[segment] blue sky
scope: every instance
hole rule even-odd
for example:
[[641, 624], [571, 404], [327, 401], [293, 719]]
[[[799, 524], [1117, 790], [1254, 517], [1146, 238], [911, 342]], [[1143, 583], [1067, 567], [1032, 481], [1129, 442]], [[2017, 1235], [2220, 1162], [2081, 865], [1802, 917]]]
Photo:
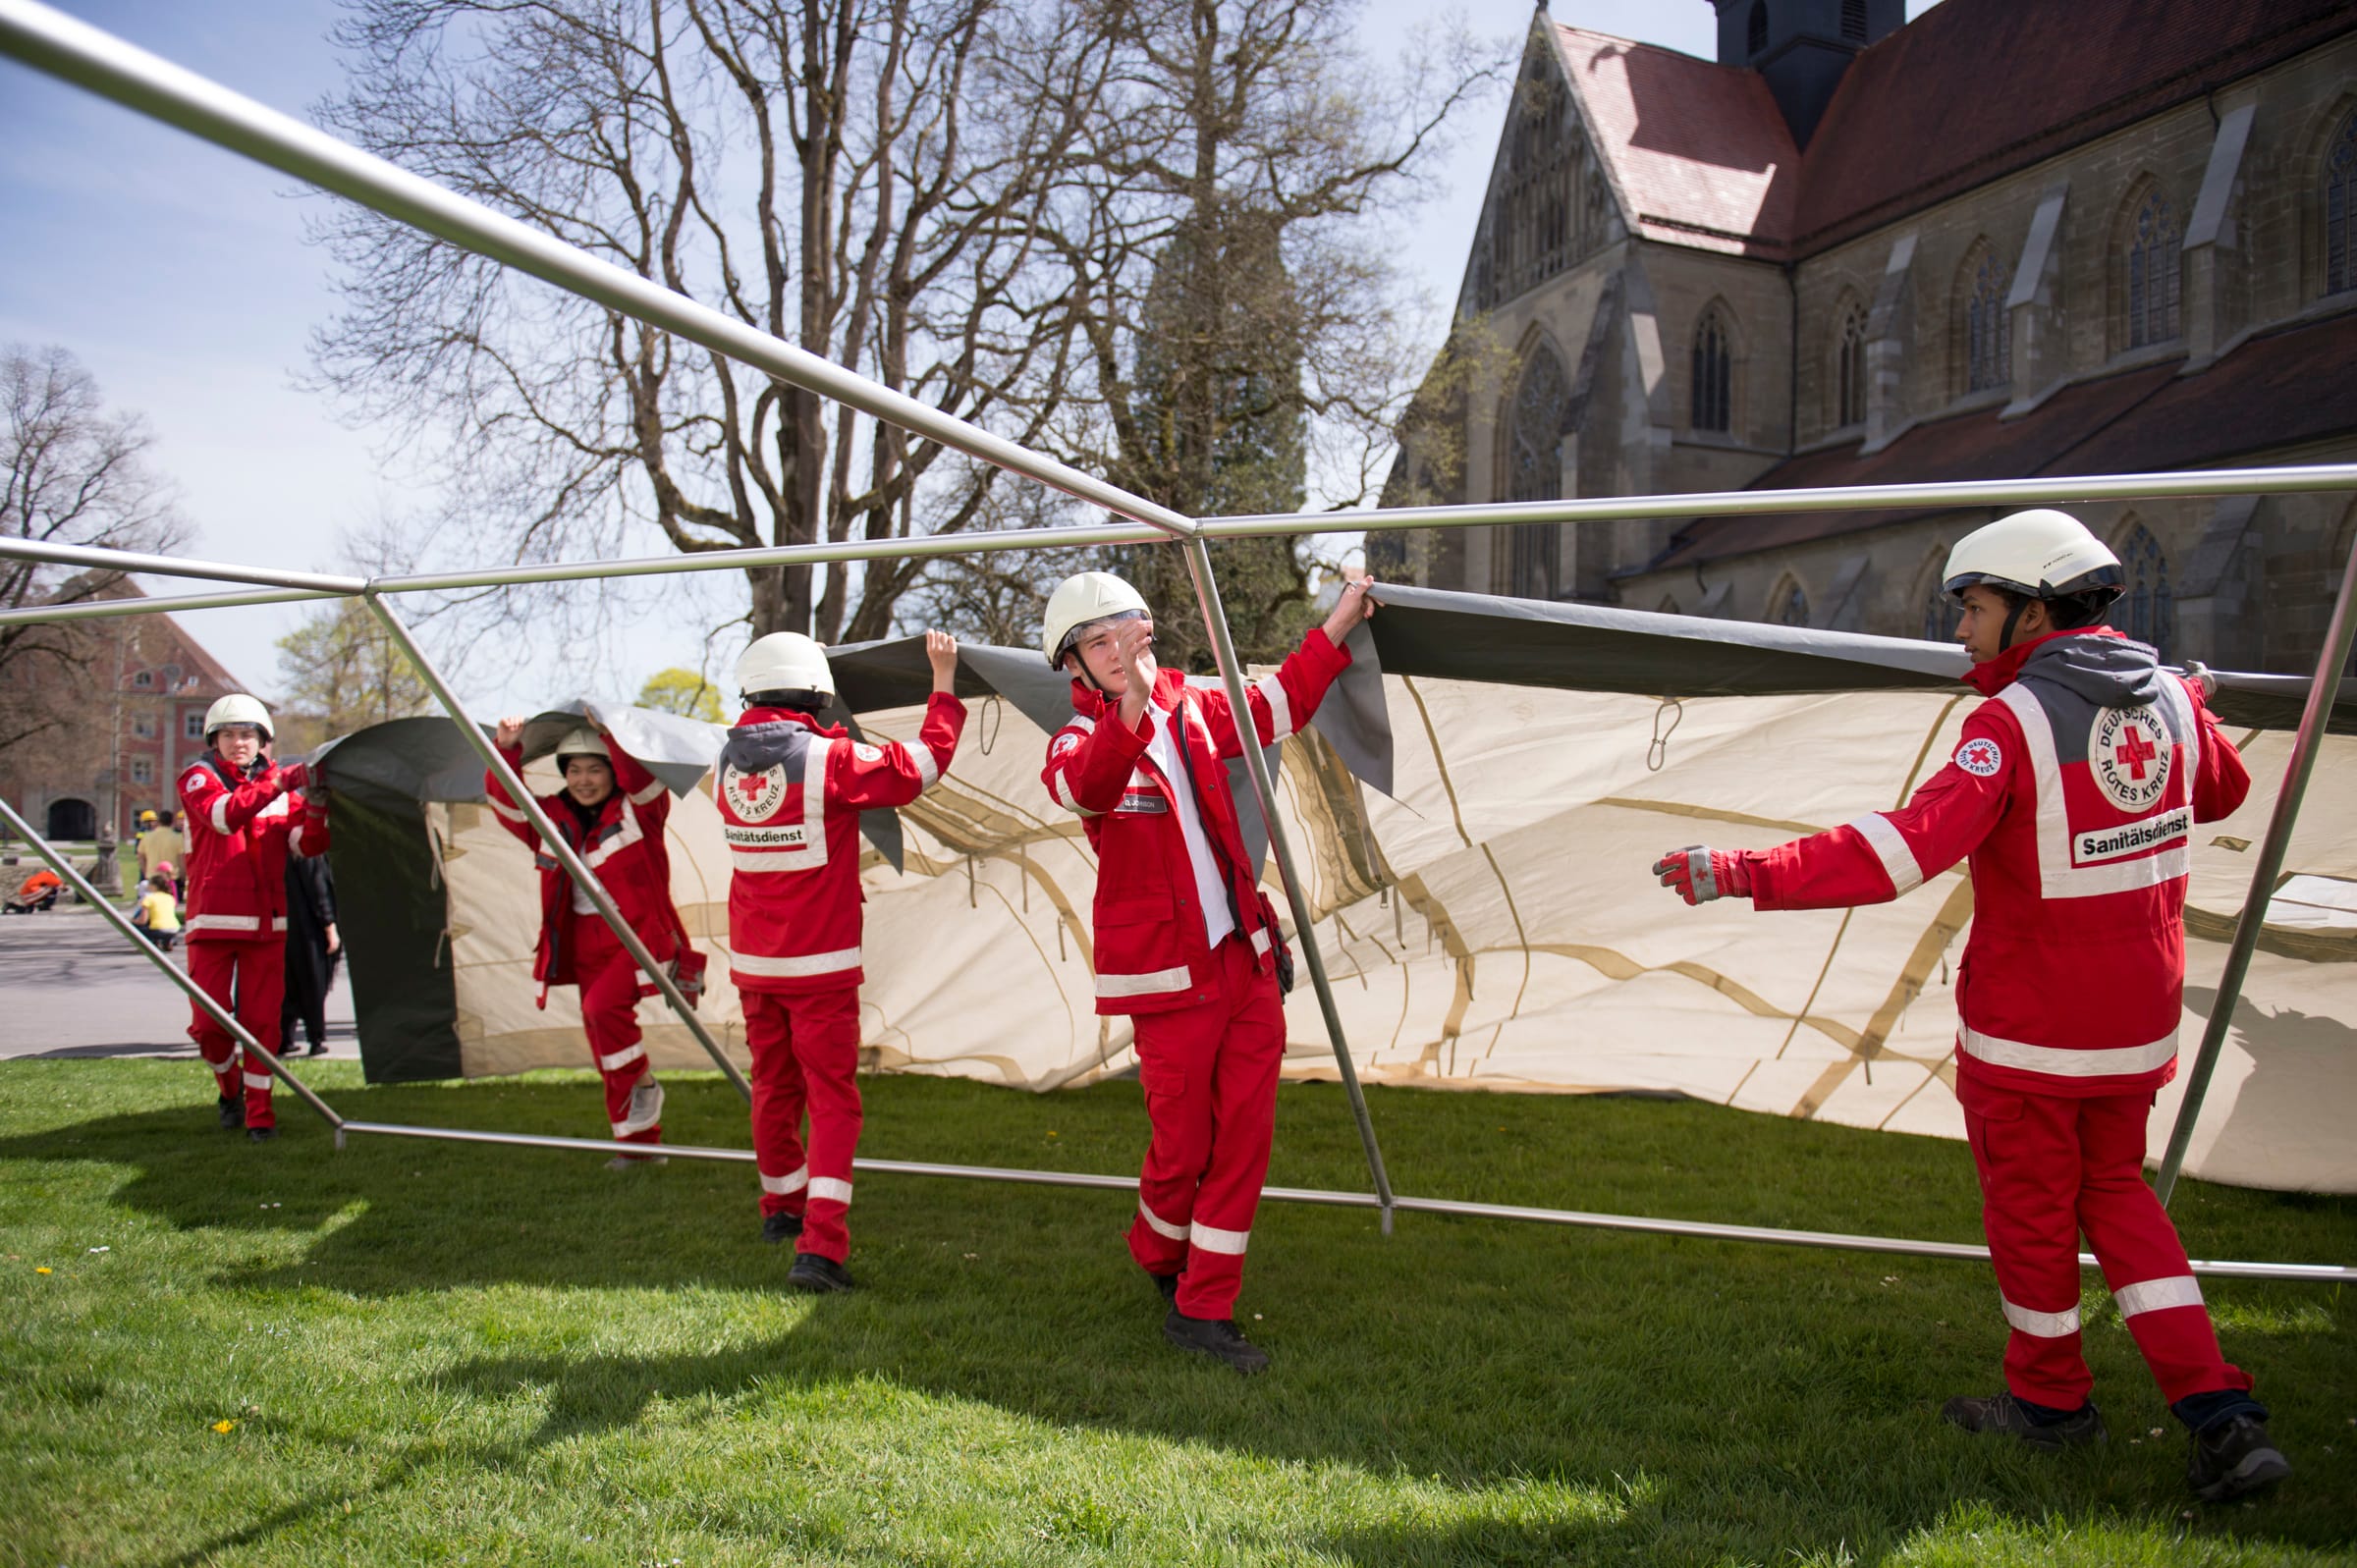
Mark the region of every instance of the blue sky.
[[[301, 193], [286, 178], [4, 60], [0, 64], [0, 341], [67, 347], [94, 372], [113, 406], [142, 412], [156, 435], [155, 463], [178, 482], [197, 535], [192, 552], [218, 560], [333, 568], [344, 533], [424, 508], [387, 432], [348, 429], [333, 406], [297, 389], [309, 334], [334, 311], [326, 255], [304, 243], [303, 222], [326, 198]], [[340, 64], [325, 35], [339, 14], [332, 0], [68, 0], [59, 8], [273, 107], [299, 115], [339, 83]], [[1503, 88], [1465, 113], [1436, 194], [1411, 225], [1404, 262], [1436, 301], [1453, 298], [1505, 105]], [[1709, 56], [1714, 50], [1715, 15], [1707, 0], [1556, 0], [1555, 15], [1567, 23]], [[279, 685], [274, 642], [301, 621], [301, 606], [195, 613], [188, 624], [240, 677], [267, 696]], [[619, 694], [666, 664], [700, 662], [706, 614], [668, 616], [651, 603], [599, 682]], [[531, 658], [477, 659], [462, 673], [462, 696], [492, 710], [585, 694], [538, 676], [554, 655], [535, 649]], [[1371, 57], [1433, 11], [1416, 0], [1370, 0], [1365, 11]], [[1515, 0], [1483, 0], [1464, 9], [1476, 33], [1517, 38], [1531, 13]], [[1908, 0], [1912, 16], [1932, 0]]]

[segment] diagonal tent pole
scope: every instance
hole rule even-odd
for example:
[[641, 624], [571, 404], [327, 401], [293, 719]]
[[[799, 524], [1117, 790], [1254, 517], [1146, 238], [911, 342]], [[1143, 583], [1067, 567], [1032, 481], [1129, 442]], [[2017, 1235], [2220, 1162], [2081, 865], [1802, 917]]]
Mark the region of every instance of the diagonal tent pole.
[[1278, 812], [1275, 784], [1252, 719], [1242, 672], [1206, 545], [1197, 536], [1183, 545], [1205, 625], [1212, 638], [1240, 748], [1292, 914], [1300, 947], [1306, 961], [1381, 1208], [1381, 1229], [1386, 1235], [1392, 1232], [1396, 1201], [1318, 945], [1306, 892], [1293, 858], [1289, 838]]
[[653, 957], [592, 870], [550, 821], [522, 781], [473, 720], [398, 615], [379, 594], [370, 591], [362, 598], [459, 727], [460, 731], [497, 777], [556, 859], [590, 899], [600, 915], [641, 970], [656, 985], [677, 1016], [737, 1089], [750, 1101], [750, 1084], [703, 1024], [663, 964]]
[[2296, 820], [2357, 630], [2357, 546], [2352, 546], [2286, 769], [2253, 873], [2250, 891], [2238, 920], [2228, 954], [2154, 1189], [2165, 1208], [2171, 1198], [2275, 888]]
[[246, 1059], [261, 1059], [272, 1074], [289, 1085], [305, 1104], [341, 1134], [346, 1120], [290, 1071], [273, 1052], [264, 1048], [231, 1011], [221, 1005], [138, 931], [122, 911], [92, 888], [64, 853], [47, 841], [0, 794], [0, 819], [29, 843], [86, 904], [95, 909], [197, 1005], [237, 1039], [248, 1054]]

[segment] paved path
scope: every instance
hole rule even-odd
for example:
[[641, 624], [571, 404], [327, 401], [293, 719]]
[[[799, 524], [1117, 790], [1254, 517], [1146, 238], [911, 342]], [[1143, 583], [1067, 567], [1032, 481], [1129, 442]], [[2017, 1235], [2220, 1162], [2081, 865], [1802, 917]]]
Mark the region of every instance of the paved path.
[[[42, 914], [0, 917], [0, 1056], [151, 1056], [194, 1058], [195, 1051], [186, 1032], [192, 1009], [183, 992], [92, 909], [62, 906]], [[326, 1004], [329, 1056], [357, 1059], [351, 994], [341, 969]], [[185, 969], [185, 948], [166, 956]]]

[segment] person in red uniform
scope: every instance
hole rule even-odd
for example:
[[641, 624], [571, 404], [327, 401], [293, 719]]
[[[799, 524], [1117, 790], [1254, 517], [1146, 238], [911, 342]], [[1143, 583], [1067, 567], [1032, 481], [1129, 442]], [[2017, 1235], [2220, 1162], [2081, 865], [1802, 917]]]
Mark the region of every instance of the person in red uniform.
[[848, 1217], [863, 1107], [856, 1085], [862, 927], [857, 813], [909, 804], [951, 767], [966, 713], [954, 691], [958, 647], [946, 632], [926, 632], [933, 687], [917, 743], [869, 743], [817, 720], [834, 699], [834, 681], [822, 648], [800, 633], [775, 632], [753, 641], [738, 664], [737, 681], [746, 707], [724, 746], [715, 791], [733, 866], [730, 895], [731, 974], [741, 1000], [751, 1059], [751, 1118], [766, 1243], [797, 1243], [788, 1282], [811, 1293], [850, 1290]]
[[2193, 1433], [2188, 1480], [2207, 1501], [2245, 1494], [2288, 1475], [2246, 1373], [2225, 1362], [2179, 1238], [2142, 1174], [2149, 1108], [2175, 1070], [2184, 967], [2183, 912], [2193, 824], [2229, 815], [2248, 793], [2248, 772], [2205, 706], [2203, 684], [2159, 669], [2156, 651], [2099, 622], [2123, 581], [2116, 557], [2067, 514], [2042, 510], [2006, 516], [1965, 537], [1950, 555], [1943, 585], [1962, 603], [1958, 636], [1976, 662], [1966, 680], [1987, 699], [1966, 718], [1954, 755], [1904, 806], [1764, 851], [1671, 850], [1654, 870], [1690, 903], [1735, 894], [1766, 910], [1841, 907], [1891, 900], [1969, 855], [1976, 915], [1957, 980], [1956, 1090], [1984, 1195], [1985, 1227], [2009, 1334], [2001, 1393], [1948, 1400], [1946, 1420], [2046, 1448], [2105, 1440], [2081, 1348], [2079, 1235], [2084, 1232], [2122, 1317], [2172, 1410]]
[[[1165, 1338], [1249, 1375], [1266, 1369], [1269, 1357], [1238, 1330], [1232, 1317], [1272, 1145], [1276, 1091], [1286, 1040], [1280, 975], [1290, 973], [1274, 907], [1255, 884], [1221, 759], [1241, 755], [1243, 735], [1224, 691], [1156, 666], [1151, 613], [1133, 586], [1108, 572], [1084, 572], [1058, 586], [1047, 605], [1042, 646], [1051, 666], [1070, 674], [1074, 717], [1051, 738], [1042, 780], [1056, 802], [1080, 816], [1100, 864], [1093, 915], [1098, 1014], [1133, 1017], [1140, 1080], [1152, 1129], [1127, 1247], [1168, 1302]], [[1276, 673], [1249, 683], [1249, 721], [1262, 745], [1278, 743], [1308, 719], [1349, 659], [1343, 638], [1375, 608], [1365, 579], [1347, 584], [1323, 627], [1311, 630]]]
[[[517, 806], [494, 772], [485, 772], [488, 802], [505, 828], [533, 850], [540, 881], [542, 918], [533, 976], [541, 985], [541, 1004], [551, 985], [576, 985], [587, 1042], [602, 1078], [612, 1136], [628, 1145], [660, 1145], [664, 1092], [649, 1066], [636, 1014], [638, 1000], [657, 992], [583, 891], [542, 843], [526, 813]], [[572, 848], [586, 862], [652, 957], [690, 975], [696, 966], [672, 897], [665, 833], [671, 797], [662, 783], [597, 729], [584, 724], [560, 738], [556, 755], [565, 787], [536, 801]], [[508, 764], [521, 774], [523, 717], [502, 718], [494, 738]], [[662, 1162], [662, 1157], [624, 1152], [607, 1162], [610, 1170]]]
[[[213, 702], [203, 723], [210, 751], [183, 772], [177, 786], [187, 826], [187, 893], [184, 932], [191, 979], [244, 1026], [269, 1054], [277, 1052], [284, 980], [287, 859], [325, 852], [330, 838], [324, 796], [304, 794], [310, 774], [301, 762], [279, 767], [268, 755], [274, 733], [266, 707], [249, 695], [232, 694]], [[243, 1127], [251, 1142], [265, 1142], [276, 1136], [270, 1066], [249, 1051], [240, 1072], [234, 1036], [194, 1004], [189, 1033], [217, 1079], [219, 1126], [228, 1131]]]

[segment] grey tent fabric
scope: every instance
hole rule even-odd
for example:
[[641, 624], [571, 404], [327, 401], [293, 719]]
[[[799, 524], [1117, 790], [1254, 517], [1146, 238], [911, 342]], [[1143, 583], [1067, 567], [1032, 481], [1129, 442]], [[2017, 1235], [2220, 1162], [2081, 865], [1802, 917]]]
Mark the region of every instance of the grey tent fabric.
[[[1787, 695], [1884, 689], [1939, 689], [1960, 683], [1970, 662], [1960, 647], [1908, 639], [1381, 584], [1375, 595], [1385, 610], [1369, 623], [1384, 673], [1672, 698]], [[2311, 682], [2304, 676], [2214, 672], [2220, 687], [2210, 706], [2230, 727], [2295, 729]], [[2330, 716], [2330, 733], [2357, 734], [2357, 693], [2344, 689]]]

